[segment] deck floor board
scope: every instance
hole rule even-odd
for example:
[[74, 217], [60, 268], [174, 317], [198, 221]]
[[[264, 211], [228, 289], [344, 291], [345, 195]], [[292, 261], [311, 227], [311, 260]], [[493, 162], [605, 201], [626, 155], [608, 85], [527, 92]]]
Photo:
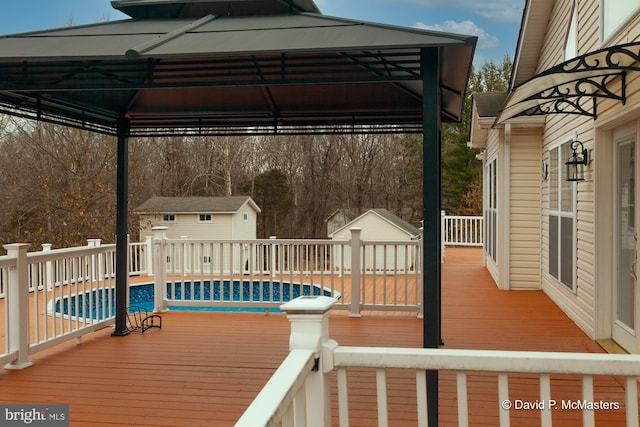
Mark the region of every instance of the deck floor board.
[[[84, 337], [81, 344], [69, 342], [32, 356], [34, 366], [21, 371], [0, 370], [0, 399], [3, 403], [70, 404], [71, 426], [232, 426], [287, 355], [290, 325], [283, 314], [200, 312], [173, 311], [163, 314], [163, 328], [119, 338], [110, 336], [111, 330], [107, 328]], [[583, 352], [602, 352], [601, 348], [587, 336], [540, 291], [499, 291], [480, 264], [480, 251], [476, 249], [448, 249], [443, 267], [442, 314], [442, 333], [446, 348]], [[349, 318], [343, 310], [330, 316], [331, 337], [343, 345], [356, 346], [422, 347], [422, 322], [412, 313], [396, 313], [390, 317], [377, 312], [366, 312], [362, 318]], [[416, 426], [415, 373], [390, 369], [387, 378], [390, 426]], [[468, 373], [469, 412], [472, 426], [494, 426], [498, 424], [497, 377], [487, 373]], [[350, 418], [352, 427], [376, 425], [375, 371], [364, 369], [349, 370]], [[596, 399], [618, 401], [622, 405], [619, 411], [596, 411], [596, 423], [607, 427], [624, 425], [624, 392], [621, 378], [599, 377], [595, 381]], [[456, 378], [454, 372], [440, 372], [440, 421], [443, 426], [457, 426]], [[530, 375], [511, 375], [509, 382], [511, 399], [536, 399], [539, 380]], [[556, 399], [581, 399], [578, 378], [552, 377], [552, 396]], [[511, 411], [511, 425], [532, 426], [540, 424], [538, 411]], [[580, 411], [553, 411], [554, 426], [573, 426], [581, 421]], [[335, 377], [333, 373], [333, 407], [334, 425], [338, 425]]]

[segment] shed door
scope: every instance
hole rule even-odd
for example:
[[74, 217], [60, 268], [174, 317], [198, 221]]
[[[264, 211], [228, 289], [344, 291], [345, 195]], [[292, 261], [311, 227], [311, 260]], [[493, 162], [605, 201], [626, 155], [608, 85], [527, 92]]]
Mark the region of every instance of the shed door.
[[613, 297], [613, 328], [612, 333], [613, 339], [630, 352], [635, 352], [640, 349], [636, 332], [638, 325], [636, 296], [637, 298], [637, 246], [638, 242], [637, 227], [637, 218], [635, 206], [636, 194], [636, 174], [635, 170], [636, 146], [635, 135], [623, 137], [614, 135], [615, 165], [615, 206], [614, 210], [615, 218], [614, 230]]

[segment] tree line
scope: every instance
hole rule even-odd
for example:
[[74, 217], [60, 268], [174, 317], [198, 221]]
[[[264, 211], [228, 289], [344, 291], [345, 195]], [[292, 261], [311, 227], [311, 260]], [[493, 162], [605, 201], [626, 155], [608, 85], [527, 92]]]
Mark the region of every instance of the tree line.
[[[261, 208], [258, 227], [258, 237], [326, 238], [326, 218], [338, 208], [360, 213], [369, 208], [386, 208], [419, 227], [422, 216], [422, 135], [412, 134], [393, 135], [372, 133], [343, 135], [247, 136], [132, 138], [129, 144], [129, 167], [130, 233], [134, 241], [138, 234], [135, 208], [152, 196], [215, 196], [250, 195]], [[58, 248], [84, 244], [87, 238], [99, 238], [112, 243], [115, 234], [116, 138], [52, 124], [36, 122], [0, 115], [0, 201], [0, 243], [29, 242], [35, 250], [43, 243], [51, 243]], [[442, 207], [452, 214], [480, 215], [482, 210], [481, 162], [475, 159], [476, 152], [468, 149], [470, 105], [468, 100], [465, 107], [465, 119], [461, 124], [443, 124]], [[505, 90], [511, 65], [506, 56], [503, 64], [487, 63], [471, 76], [469, 92]]]

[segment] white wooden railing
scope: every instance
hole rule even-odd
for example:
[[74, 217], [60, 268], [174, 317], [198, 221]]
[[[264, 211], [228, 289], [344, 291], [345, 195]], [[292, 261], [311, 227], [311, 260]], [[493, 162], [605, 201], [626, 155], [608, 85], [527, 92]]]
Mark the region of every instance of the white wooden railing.
[[443, 245], [446, 247], [482, 247], [484, 238], [483, 216], [447, 216], [446, 213], [443, 217], [442, 230]]
[[[154, 275], [148, 279], [154, 283], [154, 309], [164, 312], [168, 306], [199, 307], [232, 307], [278, 309], [283, 302], [305, 294], [329, 295], [339, 299], [337, 307], [348, 310], [352, 316], [360, 316], [363, 310], [378, 310], [413, 311], [422, 316], [421, 242], [365, 242], [360, 239], [360, 230], [353, 228], [351, 241], [270, 239], [246, 241], [173, 240], [165, 238], [162, 230], [144, 242], [130, 244], [128, 258], [131, 275]], [[0, 344], [0, 362], [13, 370], [29, 366], [29, 355], [104, 327], [114, 323], [115, 291], [115, 245], [101, 245], [100, 239], [90, 239], [87, 246], [52, 250], [51, 245], [43, 245], [42, 251], [27, 253], [28, 244], [5, 245], [8, 255], [0, 258], [0, 303], [5, 305], [4, 342]], [[234, 297], [232, 289], [223, 283], [238, 280], [240, 292]], [[229, 293], [229, 298], [212, 298], [216, 282], [220, 294]]]
[[[474, 425], [468, 409], [468, 374], [496, 374], [498, 387], [497, 399], [493, 404], [501, 427], [510, 426], [512, 413], [516, 410], [519, 400], [509, 393], [509, 374], [536, 374], [539, 379], [539, 394], [527, 402], [538, 406], [529, 409], [532, 416], [538, 416], [541, 427], [551, 427], [553, 411], [582, 411], [582, 426], [595, 426], [595, 410], [625, 411], [627, 427], [638, 427], [638, 390], [637, 378], [640, 374], [640, 355], [625, 355], [465, 350], [343, 347], [331, 339], [327, 317], [333, 303], [319, 297], [317, 303], [307, 298], [282, 305], [291, 323], [290, 349], [298, 360], [310, 355], [296, 352], [312, 351], [316, 358], [316, 370], [301, 369], [279, 370], [240, 419], [235, 427], [255, 427], [279, 425], [295, 427], [325, 427], [331, 425], [331, 404], [329, 374], [337, 369], [338, 418], [340, 427], [346, 427], [350, 425], [348, 369], [358, 368], [358, 386], [362, 387], [363, 368], [371, 368], [375, 377], [377, 404], [378, 426], [388, 426], [387, 370], [396, 369], [414, 371], [415, 382], [411, 384], [405, 380], [393, 382], [415, 390], [417, 426], [424, 427], [428, 425], [427, 413], [426, 371], [453, 371], [456, 376], [456, 389], [458, 426]], [[594, 377], [612, 376], [624, 378], [625, 401], [603, 401], [594, 394]], [[566, 375], [577, 377], [582, 386], [582, 394], [562, 399], [554, 397], [551, 387], [551, 375], [562, 375], [563, 381], [567, 381]], [[314, 387], [306, 387], [305, 393], [299, 393], [300, 385], [312, 382]], [[402, 411], [406, 411], [407, 403], [403, 400]], [[311, 407], [314, 411], [313, 416], [308, 415]]]
[[5, 315], [4, 323], [4, 346], [0, 350], [0, 364], [6, 364], [6, 369], [21, 369], [31, 365], [28, 356], [71, 339], [78, 339], [84, 335], [114, 323], [114, 301], [115, 245], [101, 246], [93, 239], [88, 246], [75, 248], [52, 250], [50, 245], [45, 245], [42, 252], [27, 253], [28, 244], [18, 244], [4, 245], [8, 255], [0, 257], [0, 282]]
[[277, 309], [284, 302], [304, 294], [329, 295], [340, 298], [336, 308], [349, 310], [352, 316], [359, 316], [363, 310], [415, 311], [421, 317], [422, 299], [422, 241], [364, 241], [360, 239], [360, 229], [351, 229], [351, 241], [270, 239], [244, 241], [238, 240], [213, 240], [167, 239], [165, 227], [158, 227], [152, 242], [153, 248], [144, 250], [153, 253], [152, 271], [155, 277], [156, 311], [165, 311], [168, 306], [185, 307], [227, 307]]

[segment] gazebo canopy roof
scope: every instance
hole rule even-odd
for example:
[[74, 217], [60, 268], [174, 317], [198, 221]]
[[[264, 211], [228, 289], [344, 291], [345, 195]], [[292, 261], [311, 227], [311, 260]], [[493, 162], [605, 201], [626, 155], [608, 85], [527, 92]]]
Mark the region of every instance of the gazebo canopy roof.
[[440, 74], [441, 119], [447, 122], [461, 120], [467, 82], [476, 42], [475, 37], [398, 27], [323, 16], [312, 0], [244, 0], [226, 1], [204, 0], [122, 0], [112, 2], [113, 6], [132, 17], [126, 20], [0, 37], [0, 110], [13, 114], [114, 134], [119, 118], [129, 119], [132, 135], [158, 135], [175, 132], [200, 134], [252, 132], [257, 133], [327, 132], [335, 125], [354, 130], [369, 130], [373, 124], [388, 131], [419, 131], [423, 123], [421, 49], [440, 47]]
[[217, 0], [196, 0], [186, 1], [164, 0], [120, 0], [112, 2], [113, 7], [135, 19], [146, 19], [150, 18], [159, 19], [190, 18], [197, 18], [209, 14], [233, 16], [239, 16], [273, 14], [279, 14], [291, 12], [302, 12], [321, 13], [313, 0], [247, 0], [239, 1]]

